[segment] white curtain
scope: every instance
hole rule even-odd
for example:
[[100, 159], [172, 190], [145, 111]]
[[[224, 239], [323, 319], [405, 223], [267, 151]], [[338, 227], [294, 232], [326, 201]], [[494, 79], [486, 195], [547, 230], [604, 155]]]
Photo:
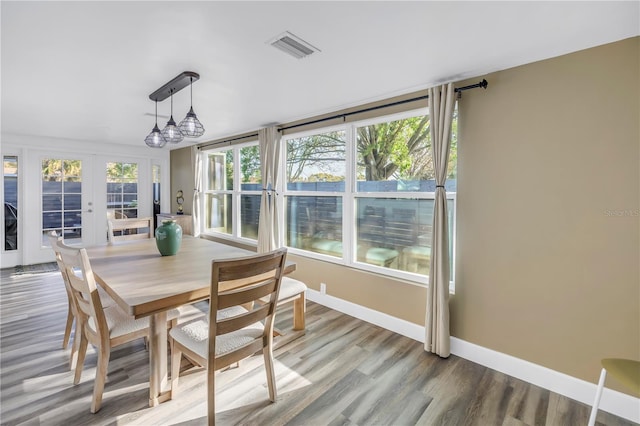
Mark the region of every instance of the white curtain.
[[196, 146], [192, 146], [191, 153], [192, 168], [194, 172], [194, 187], [192, 211], [192, 228], [194, 237], [200, 237], [200, 221], [201, 203], [202, 181], [202, 157], [200, 151]]
[[280, 214], [277, 207], [276, 191], [278, 180], [280, 157], [280, 142], [281, 138], [280, 134], [274, 126], [269, 128], [260, 129], [258, 133], [261, 171], [262, 181], [262, 191], [258, 235], [258, 253], [264, 253], [281, 247], [278, 227], [280, 222], [279, 217]]
[[432, 233], [432, 241], [425, 327], [425, 350], [436, 354], [442, 357], [448, 357], [450, 353], [449, 308], [450, 261], [449, 254], [447, 201], [445, 187], [450, 147], [451, 126], [454, 108], [454, 90], [453, 83], [429, 89], [430, 130], [432, 142], [434, 167], [436, 184]]

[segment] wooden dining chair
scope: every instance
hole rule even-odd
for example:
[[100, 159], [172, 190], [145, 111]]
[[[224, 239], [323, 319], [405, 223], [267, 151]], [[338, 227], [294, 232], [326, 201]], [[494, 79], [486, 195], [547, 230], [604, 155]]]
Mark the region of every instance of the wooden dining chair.
[[[75, 323], [74, 337], [70, 357], [69, 365], [72, 370], [76, 367], [77, 353], [80, 342], [79, 336], [82, 328], [78, 326], [79, 323], [76, 303], [72, 296], [68, 277], [59, 252], [57, 246], [54, 242], [58, 241], [62, 241], [62, 237], [57, 235], [56, 231], [51, 231], [48, 236], [50, 244], [55, 255], [57, 264], [63, 280], [68, 301], [68, 306], [65, 330], [64, 332], [62, 348], [66, 349], [69, 344], [71, 332]], [[104, 307], [115, 305], [115, 301], [99, 288], [101, 299]]]
[[127, 241], [141, 239], [153, 238], [153, 219], [150, 217], [145, 217], [143, 218], [107, 219], [108, 229], [108, 242], [112, 243], [116, 241]]
[[[77, 359], [74, 380], [74, 385], [80, 382], [88, 342], [95, 346], [98, 354], [98, 358], [91, 409], [91, 413], [96, 413], [101, 407], [102, 398], [110, 355], [111, 348], [141, 338], [149, 336], [149, 317], [136, 319], [125, 312], [116, 305], [105, 308], [98, 290], [87, 253], [85, 249], [65, 245], [61, 239], [51, 240], [55, 250], [59, 255], [61, 270], [66, 274], [72, 299], [75, 304], [77, 326], [80, 330], [80, 340], [77, 350]], [[174, 326], [180, 313], [176, 308], [168, 312], [169, 326]]]
[[[172, 395], [176, 396], [182, 354], [197, 364], [207, 367], [208, 421], [209, 425], [215, 425], [215, 372], [238, 362], [260, 351], [263, 353], [269, 396], [273, 403], [276, 399], [276, 387], [273, 360], [273, 332], [275, 312], [286, 258], [286, 247], [271, 252], [237, 259], [212, 261], [210, 300], [208, 318], [188, 322], [170, 329]], [[255, 302], [264, 297], [269, 297], [269, 303], [262, 305]], [[248, 311], [245, 306], [254, 306]]]

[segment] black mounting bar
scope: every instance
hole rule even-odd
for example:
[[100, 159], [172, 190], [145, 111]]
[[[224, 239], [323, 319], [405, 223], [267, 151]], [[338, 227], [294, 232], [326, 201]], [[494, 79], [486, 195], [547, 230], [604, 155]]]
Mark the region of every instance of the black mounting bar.
[[474, 84], [458, 88], [457, 88], [453, 91], [458, 92], [475, 88], [481, 88], [486, 89], [488, 85], [487, 79], [483, 79], [482, 81], [476, 84]]
[[198, 73], [190, 71], [184, 71], [176, 77], [149, 95], [149, 98], [153, 101], [162, 101], [169, 97], [172, 93], [176, 94], [175, 93], [188, 86], [193, 82], [197, 81], [200, 77]]

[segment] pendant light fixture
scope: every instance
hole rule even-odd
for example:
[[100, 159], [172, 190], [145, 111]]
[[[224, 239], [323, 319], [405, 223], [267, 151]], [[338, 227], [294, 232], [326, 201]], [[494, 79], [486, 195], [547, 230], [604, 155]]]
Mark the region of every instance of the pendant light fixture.
[[165, 146], [167, 142], [166, 140], [160, 131], [157, 124], [157, 99], [155, 102], [155, 114], [156, 120], [155, 125], [151, 132], [145, 139], [146, 145], [152, 148], [161, 148]]
[[193, 77], [190, 77], [190, 97], [191, 95], [190, 109], [185, 118], [179, 123], [179, 128], [184, 137], [195, 138], [202, 136], [204, 133], [204, 127], [198, 119], [193, 109], [192, 89]]
[[171, 103], [171, 113], [170, 118], [165, 127], [162, 131], [162, 134], [166, 140], [170, 143], [178, 143], [183, 140], [183, 136], [178, 127], [177, 127], [172, 115], [173, 109], [173, 100], [172, 102], [173, 88], [170, 93]]
[[[198, 73], [191, 71], [184, 71], [149, 95], [149, 98], [156, 103], [156, 124], [151, 133], [145, 138], [145, 142], [149, 147], [160, 148], [164, 146], [168, 143], [176, 144], [182, 141], [185, 136], [194, 138], [204, 135], [204, 128], [193, 110], [192, 87], [190, 87], [191, 91], [191, 107], [185, 118], [178, 127], [173, 118], [173, 94], [192, 84], [200, 78]], [[161, 102], [171, 96], [171, 114], [166, 126], [161, 132], [157, 125], [157, 103]]]

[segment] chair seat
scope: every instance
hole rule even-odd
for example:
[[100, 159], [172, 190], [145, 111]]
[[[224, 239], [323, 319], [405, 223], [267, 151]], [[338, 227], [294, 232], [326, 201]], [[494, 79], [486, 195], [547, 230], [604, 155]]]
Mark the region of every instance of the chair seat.
[[[208, 343], [209, 323], [207, 315], [200, 318], [177, 326], [170, 330], [170, 335], [175, 341], [188, 348], [203, 358], [208, 358]], [[224, 355], [252, 342], [263, 334], [264, 326], [258, 322], [241, 329], [233, 332], [218, 336], [216, 342], [216, 357]], [[239, 306], [234, 306], [227, 309], [218, 311], [217, 316], [218, 320], [224, 319], [233, 316], [239, 315], [249, 311]]]
[[[118, 305], [113, 305], [104, 309], [105, 317], [109, 331], [109, 337], [112, 339], [125, 335], [137, 332], [145, 329], [149, 327], [149, 317], [145, 317], [137, 319], [123, 311]], [[186, 316], [190, 319], [195, 318], [203, 313], [191, 305], [187, 305], [176, 309], [172, 309], [167, 312], [167, 319], [172, 320], [177, 318]], [[95, 331], [95, 325], [93, 319], [89, 318], [88, 324], [91, 329]]]
[[610, 375], [616, 378], [619, 382], [627, 387], [637, 395], [640, 395], [640, 361], [625, 359], [607, 358], [602, 360], [602, 365]]
[[[292, 278], [286, 277], [282, 277], [280, 291], [278, 297], [278, 301], [286, 300], [300, 294], [305, 292], [307, 288], [306, 284], [298, 280]], [[260, 303], [266, 304], [270, 300], [266, 297], [260, 299]]]

